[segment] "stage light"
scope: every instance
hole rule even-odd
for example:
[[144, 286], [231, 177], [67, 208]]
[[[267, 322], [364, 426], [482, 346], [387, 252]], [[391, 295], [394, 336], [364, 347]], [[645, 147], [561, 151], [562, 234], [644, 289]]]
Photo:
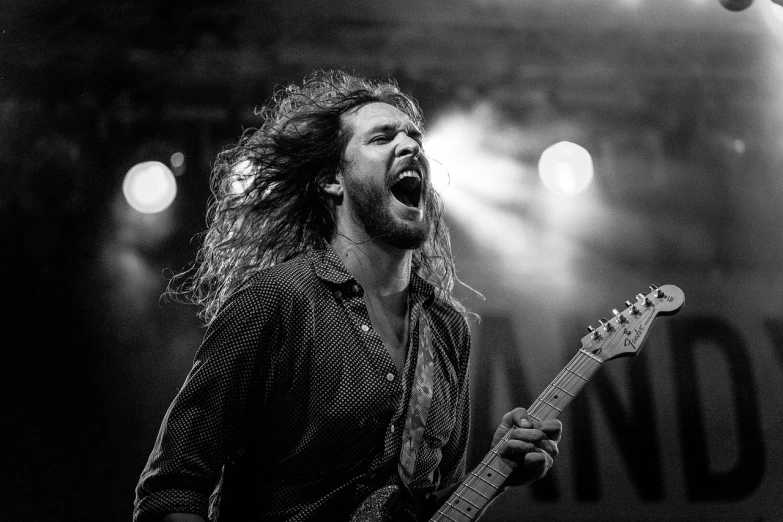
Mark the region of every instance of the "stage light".
[[549, 147], [543, 152], [539, 161], [539, 175], [546, 188], [555, 193], [562, 196], [573, 196], [582, 192], [591, 184], [593, 177], [593, 165], [591, 157], [588, 151], [575, 143], [562, 141]]
[[780, 21], [783, 21], [783, 4], [777, 2], [773, 4], [771, 4], [771, 11], [776, 18]]
[[126, 175], [123, 184], [123, 193], [128, 204], [138, 212], [149, 214], [161, 212], [170, 206], [176, 196], [177, 188], [174, 176], [170, 169], [162, 163], [155, 161], [149, 161], [140, 163], [131, 168]]
[[179, 152], [174, 152], [176, 153], [173, 153], [170, 159], [170, 163], [172, 167], [177, 168], [181, 167], [184, 163], [185, 158], [183, 153]]

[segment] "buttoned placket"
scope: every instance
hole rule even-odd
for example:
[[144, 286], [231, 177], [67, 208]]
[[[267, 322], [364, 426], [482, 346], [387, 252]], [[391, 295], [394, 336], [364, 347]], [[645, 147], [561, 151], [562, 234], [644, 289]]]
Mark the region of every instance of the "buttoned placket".
[[407, 374], [409, 367], [409, 356], [412, 349], [410, 339], [408, 346], [402, 376], [398, 372], [379, 335], [372, 327], [361, 286], [357, 282], [349, 281], [334, 289], [333, 294], [337, 302], [341, 304], [355, 327], [357, 334], [369, 357], [378, 372], [378, 378], [383, 380], [384, 387], [388, 392], [388, 408], [394, 412], [388, 427], [385, 431], [384, 452], [381, 460], [385, 463], [391, 463], [397, 459], [401, 442], [402, 425], [399, 420], [404, 414], [404, 406], [406, 394], [405, 380], [401, 377]]
[[408, 341], [400, 386], [400, 399], [396, 405], [395, 412], [390, 423], [390, 427], [386, 432], [385, 448], [392, 448], [389, 455], [384, 455], [384, 462], [398, 459], [402, 440], [401, 439], [407, 413], [407, 407], [410, 396], [410, 386], [406, 386], [405, 382], [412, 382], [411, 372], [413, 372], [418, 351], [418, 318], [421, 305], [412, 298], [408, 330]]
[[394, 412], [388, 427], [385, 431], [384, 452], [382, 458], [383, 465], [398, 461], [402, 435], [410, 396], [410, 386], [405, 384], [411, 382], [418, 350], [418, 333], [417, 318], [426, 300], [432, 298], [416, 292], [416, 285], [413, 279], [410, 289], [411, 295], [408, 343], [401, 376], [398, 372], [379, 335], [374, 331], [364, 299], [362, 287], [343, 270], [328, 266], [329, 260], [322, 258], [322, 264], [316, 270], [322, 278], [333, 283], [333, 297], [345, 310], [371, 362], [387, 385], [389, 393], [389, 406]]

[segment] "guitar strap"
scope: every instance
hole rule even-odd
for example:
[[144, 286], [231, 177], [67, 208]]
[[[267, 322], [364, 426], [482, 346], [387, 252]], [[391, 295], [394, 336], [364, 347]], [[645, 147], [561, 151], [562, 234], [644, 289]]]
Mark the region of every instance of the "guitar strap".
[[417, 359], [414, 380], [412, 384], [407, 417], [403, 435], [398, 467], [398, 472], [403, 484], [409, 491], [415, 470], [418, 451], [426, 425], [428, 415], [432, 401], [433, 391], [433, 378], [434, 368], [431, 329], [427, 315], [422, 306], [417, 318], [419, 337]]

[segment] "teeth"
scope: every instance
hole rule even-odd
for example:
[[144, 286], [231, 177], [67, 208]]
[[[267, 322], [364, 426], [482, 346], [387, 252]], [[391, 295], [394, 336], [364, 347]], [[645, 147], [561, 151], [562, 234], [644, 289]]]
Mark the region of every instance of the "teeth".
[[418, 179], [420, 179], [420, 175], [417, 171], [413, 170], [405, 170], [398, 176], [397, 181], [401, 180], [402, 179], [410, 177], [414, 177]]

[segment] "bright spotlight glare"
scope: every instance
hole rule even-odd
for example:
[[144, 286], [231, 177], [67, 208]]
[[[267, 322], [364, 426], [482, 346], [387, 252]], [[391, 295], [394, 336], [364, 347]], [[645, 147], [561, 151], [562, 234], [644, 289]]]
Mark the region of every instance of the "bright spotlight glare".
[[562, 141], [549, 147], [543, 152], [539, 161], [539, 175], [547, 189], [561, 196], [573, 196], [586, 190], [593, 180], [593, 165], [591, 157], [588, 151], [577, 144], [566, 141]]
[[176, 196], [177, 188], [174, 176], [170, 169], [162, 163], [155, 161], [149, 161], [140, 163], [131, 168], [126, 175], [123, 184], [123, 193], [129, 205], [139, 212], [149, 214], [161, 212], [170, 206]]

